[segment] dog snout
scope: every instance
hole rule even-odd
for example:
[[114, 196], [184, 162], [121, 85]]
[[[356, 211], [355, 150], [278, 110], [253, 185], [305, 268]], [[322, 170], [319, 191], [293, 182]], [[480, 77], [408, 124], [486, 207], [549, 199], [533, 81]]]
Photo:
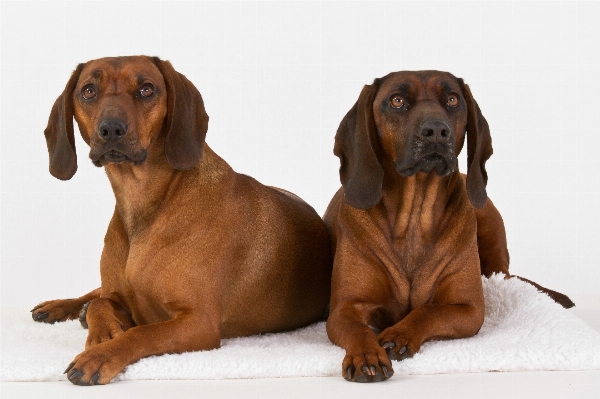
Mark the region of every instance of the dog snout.
[[430, 119], [421, 124], [420, 129], [420, 133], [421, 137], [431, 142], [447, 142], [451, 137], [449, 125], [445, 121], [437, 119]]
[[123, 120], [117, 119], [106, 119], [99, 123], [98, 129], [98, 133], [100, 137], [104, 140], [108, 142], [114, 142], [119, 141], [122, 137], [126, 135], [127, 131], [127, 126]]

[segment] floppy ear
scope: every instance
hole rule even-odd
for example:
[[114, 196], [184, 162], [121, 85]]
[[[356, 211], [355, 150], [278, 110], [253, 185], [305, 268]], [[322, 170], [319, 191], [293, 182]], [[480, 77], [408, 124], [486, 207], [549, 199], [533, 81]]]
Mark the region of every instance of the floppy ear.
[[373, 102], [379, 86], [374, 83], [373, 85], [365, 85], [357, 101], [340, 123], [335, 138], [334, 154], [340, 158], [340, 178], [343, 188], [346, 203], [356, 208], [365, 209], [373, 207], [381, 200], [382, 194], [383, 169], [378, 160], [376, 153], [378, 146], [375, 123], [373, 116]]
[[183, 75], [175, 70], [169, 61], [163, 61], [155, 57], [153, 60], [163, 75], [167, 88], [167, 122], [166, 126], [167, 134], [165, 141], [165, 150], [166, 158], [173, 167], [179, 170], [189, 170], [198, 165], [202, 156], [205, 137], [208, 127], [209, 118], [205, 110], [201, 95], [194, 85]]
[[464, 83], [462, 79], [457, 79], [467, 103], [468, 110], [467, 125], [467, 163], [468, 167], [466, 185], [468, 195], [471, 202], [476, 208], [480, 209], [485, 206], [487, 199], [486, 187], [488, 178], [484, 163], [489, 159], [493, 152], [489, 127], [487, 121], [483, 116], [477, 103], [474, 99], [468, 86]]
[[79, 64], [71, 76], [62, 94], [58, 97], [53, 106], [51, 112], [46, 129], [44, 131], [49, 154], [49, 170], [53, 177], [63, 180], [69, 180], [76, 173], [77, 167], [77, 161], [73, 125], [74, 108], [73, 103], [73, 93], [84, 64]]

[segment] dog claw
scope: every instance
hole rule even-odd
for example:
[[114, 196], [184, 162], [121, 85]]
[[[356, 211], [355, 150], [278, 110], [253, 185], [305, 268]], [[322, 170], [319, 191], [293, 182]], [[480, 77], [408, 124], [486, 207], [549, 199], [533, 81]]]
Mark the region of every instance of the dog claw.
[[34, 314], [32, 316], [33, 320], [37, 321], [41, 321], [47, 318], [48, 317], [48, 313], [44, 312], [40, 313]]
[[354, 381], [357, 382], [361, 383], [365, 383], [369, 381], [369, 371], [367, 366], [363, 366], [361, 369], [363, 373], [357, 376], [356, 377]]
[[349, 367], [347, 370], [347, 378], [345, 378], [349, 381], [351, 381], [352, 380], [352, 376], [353, 372], [352, 367]]
[[376, 374], [376, 370], [375, 366], [371, 366], [370, 369], [371, 374], [370, 372], [371, 377], [372, 376], [375, 376]]
[[391, 342], [387, 342], [382, 345], [382, 346], [386, 352], [390, 360], [397, 360], [396, 354], [394, 350], [392, 349], [395, 347], [395, 343]]
[[99, 378], [99, 373], [97, 372], [93, 374], [91, 378], [92, 385], [97, 385], [97, 382]]
[[83, 372], [76, 369], [72, 369], [70, 374], [67, 375], [68, 378], [70, 382], [71, 382], [74, 384], [79, 384], [79, 378], [83, 376]]
[[74, 365], [75, 363], [73, 362], [69, 364], [67, 368], [63, 373], [64, 374], [68, 373]]
[[384, 375], [386, 379], [390, 377], [388, 371], [387, 367], [385, 366], [383, 366], [381, 367]]
[[73, 383], [74, 384], [82, 386], [88, 386], [92, 384], [83, 380], [80, 379], [84, 375], [83, 371], [79, 371], [75, 369], [73, 369], [71, 374], [69, 375], [68, 376], [69, 381]]
[[42, 304], [39, 304], [35, 306], [30, 312], [32, 312], [43, 307]]
[[400, 349], [398, 352], [401, 356], [403, 354], [407, 351], [407, 347], [405, 346], [401, 348]]

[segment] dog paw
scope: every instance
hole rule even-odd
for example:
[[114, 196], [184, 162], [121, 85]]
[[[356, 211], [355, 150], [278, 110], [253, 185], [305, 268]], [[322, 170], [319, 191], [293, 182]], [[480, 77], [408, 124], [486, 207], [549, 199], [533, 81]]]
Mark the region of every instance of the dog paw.
[[370, 352], [351, 354], [347, 353], [343, 361], [342, 368], [342, 375], [347, 381], [358, 382], [376, 382], [386, 380], [391, 377], [394, 373], [392, 366], [385, 352], [382, 348], [378, 348]]
[[94, 346], [110, 340], [121, 334], [126, 330], [122, 323], [115, 317], [112, 318], [104, 319], [99, 323], [92, 323], [89, 327], [88, 335], [85, 346], [86, 350]]
[[33, 320], [37, 322], [42, 322], [52, 324], [56, 322], [63, 322], [63, 321], [76, 319], [79, 315], [82, 306], [80, 302], [74, 299], [66, 299], [64, 300], [53, 300], [44, 302], [38, 305], [31, 310]]
[[109, 352], [103, 350], [102, 346], [95, 346], [95, 347], [85, 351], [77, 356], [64, 372], [71, 383], [82, 386], [97, 385], [101, 385], [109, 383], [127, 364], [123, 364], [119, 361], [118, 357], [113, 355]]
[[411, 339], [411, 335], [396, 331], [392, 326], [382, 332], [378, 337], [379, 343], [386, 352], [387, 356], [390, 360], [396, 360], [400, 361], [413, 356], [420, 349], [421, 343], [415, 339]]

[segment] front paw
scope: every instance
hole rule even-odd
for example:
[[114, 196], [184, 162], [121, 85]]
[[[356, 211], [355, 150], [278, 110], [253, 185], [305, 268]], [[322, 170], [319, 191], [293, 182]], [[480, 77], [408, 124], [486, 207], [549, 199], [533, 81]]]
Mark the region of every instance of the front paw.
[[122, 323], [114, 316], [103, 319], [98, 322], [93, 322], [88, 327], [89, 330], [85, 346], [86, 350], [91, 348], [91, 347], [113, 339], [124, 332], [126, 330]]
[[379, 343], [386, 352], [390, 360], [396, 360], [400, 361], [413, 356], [420, 348], [422, 342], [409, 334], [394, 328], [395, 327], [390, 327], [379, 334], [378, 339]]
[[391, 377], [394, 373], [392, 366], [384, 350], [380, 347], [374, 347], [368, 350], [351, 353], [347, 352], [342, 365], [342, 375], [347, 381], [358, 382], [376, 382], [385, 380]]
[[69, 380], [72, 384], [85, 386], [94, 385], [101, 385], [109, 383], [115, 377], [127, 366], [127, 362], [123, 362], [119, 357], [107, 349], [107, 345], [98, 345], [83, 352], [77, 356], [64, 372]]
[[38, 305], [31, 310], [33, 320], [37, 322], [42, 322], [52, 324], [56, 322], [61, 322], [77, 318], [82, 307], [82, 305], [77, 299], [65, 299], [63, 300], [53, 300], [44, 302]]

